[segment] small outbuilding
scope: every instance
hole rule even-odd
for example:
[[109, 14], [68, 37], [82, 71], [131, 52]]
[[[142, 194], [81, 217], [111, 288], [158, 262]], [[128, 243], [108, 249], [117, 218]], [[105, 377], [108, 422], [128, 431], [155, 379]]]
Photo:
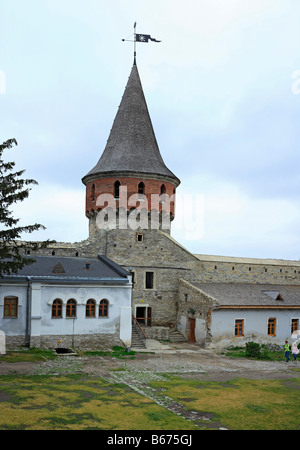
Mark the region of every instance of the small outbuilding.
[[300, 312], [300, 286], [288, 285], [276, 285], [225, 283], [190, 283], [180, 279], [178, 314], [178, 327], [181, 332], [189, 341], [198, 343], [202, 345], [218, 345], [222, 347], [233, 345], [242, 345], [251, 340], [262, 343], [283, 345], [285, 340], [290, 341], [292, 334], [299, 330]]
[[132, 320], [131, 308], [132, 286], [131, 274], [105, 256], [90, 258], [47, 256], [34, 256], [35, 262], [26, 266], [16, 274], [3, 276], [0, 283], [0, 329], [5, 335], [7, 348], [23, 345], [34, 347], [56, 348], [61, 346], [65, 348], [96, 349], [110, 348], [114, 345], [123, 345], [130, 348]]

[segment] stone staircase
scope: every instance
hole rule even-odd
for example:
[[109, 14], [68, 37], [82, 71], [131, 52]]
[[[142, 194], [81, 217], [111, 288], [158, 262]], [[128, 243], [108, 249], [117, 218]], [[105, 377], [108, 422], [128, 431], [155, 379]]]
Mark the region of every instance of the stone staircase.
[[169, 331], [169, 338], [172, 343], [175, 343], [186, 342], [186, 340], [182, 334], [177, 330], [172, 329], [172, 330]]
[[[136, 323], [133, 320], [132, 327], [132, 336], [131, 347], [133, 350], [136, 349], [145, 349], [146, 347], [146, 343], [143, 334]], [[168, 335], [169, 333], [169, 338], [170, 342], [175, 343], [183, 343], [188, 341], [185, 338], [178, 330], [174, 329], [170, 329]]]
[[141, 348], [139, 349], [144, 349], [146, 348], [145, 339], [142, 338], [141, 334], [138, 329], [136, 324], [133, 320], [132, 327], [132, 334], [131, 347], [133, 350], [136, 349]]

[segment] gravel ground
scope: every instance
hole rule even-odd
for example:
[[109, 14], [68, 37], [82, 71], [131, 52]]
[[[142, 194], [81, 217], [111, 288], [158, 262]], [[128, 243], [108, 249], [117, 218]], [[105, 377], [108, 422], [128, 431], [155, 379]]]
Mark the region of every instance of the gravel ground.
[[171, 346], [161, 345], [152, 351], [137, 352], [134, 359], [127, 357], [123, 359], [108, 357], [93, 357], [65, 355], [58, 356], [56, 359], [38, 363], [12, 363], [0, 362], [0, 375], [11, 373], [30, 374], [64, 374], [79, 373], [86, 374], [91, 376], [109, 378], [112, 373], [122, 373], [115, 370], [118, 369], [138, 376], [139, 373], [147, 373], [153, 377], [159, 377], [159, 373], [170, 373], [185, 377], [210, 381], [226, 381], [238, 377], [257, 379], [276, 379], [293, 378], [299, 376], [300, 370], [300, 360], [286, 363], [283, 356], [282, 361], [278, 362], [249, 360], [241, 358], [230, 358], [210, 350], [205, 350], [193, 344], [184, 343]]

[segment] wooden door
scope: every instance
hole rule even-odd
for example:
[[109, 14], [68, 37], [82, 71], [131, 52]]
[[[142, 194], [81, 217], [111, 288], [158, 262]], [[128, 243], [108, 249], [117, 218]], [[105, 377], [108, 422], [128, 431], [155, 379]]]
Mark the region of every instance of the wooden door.
[[189, 341], [190, 342], [196, 342], [195, 331], [195, 324], [196, 322], [194, 318], [190, 318], [189, 320], [190, 324]]
[[147, 310], [147, 323], [146, 321], [147, 326], [151, 327], [152, 314], [152, 310], [151, 307], [148, 307]]

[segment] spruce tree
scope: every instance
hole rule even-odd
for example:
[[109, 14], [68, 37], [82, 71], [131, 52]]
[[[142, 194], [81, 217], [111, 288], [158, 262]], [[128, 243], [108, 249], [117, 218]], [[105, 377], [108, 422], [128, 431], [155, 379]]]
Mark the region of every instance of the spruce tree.
[[35, 262], [34, 258], [24, 256], [25, 249], [30, 248], [34, 250], [47, 247], [50, 243], [55, 242], [49, 240], [41, 242], [33, 241], [22, 242], [20, 239], [22, 233], [31, 233], [38, 230], [46, 228], [42, 225], [37, 223], [33, 225], [22, 226], [18, 226], [19, 219], [13, 217], [10, 207], [17, 202], [21, 202], [29, 196], [30, 186], [39, 184], [35, 180], [21, 178], [26, 170], [14, 171], [15, 162], [4, 162], [2, 155], [4, 150], [12, 148], [14, 145], [18, 145], [16, 139], [9, 139], [0, 146], [0, 277], [6, 274], [16, 273], [26, 265], [31, 264]]

